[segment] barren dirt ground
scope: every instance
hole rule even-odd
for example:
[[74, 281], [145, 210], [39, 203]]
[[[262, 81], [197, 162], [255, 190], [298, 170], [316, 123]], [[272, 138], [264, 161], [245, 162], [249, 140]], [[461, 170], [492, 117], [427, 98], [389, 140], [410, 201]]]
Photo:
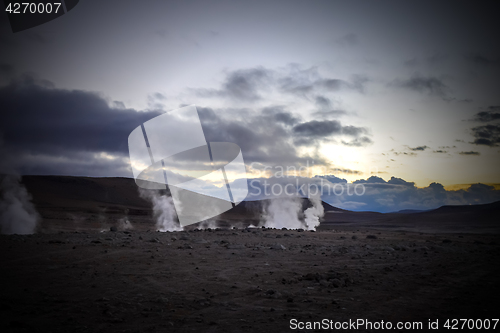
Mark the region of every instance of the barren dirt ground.
[[345, 227], [340, 229], [315, 232], [265, 229], [215, 230], [172, 232], [123, 231], [42, 233], [25, 236], [0, 236], [1, 287], [0, 310], [0, 332], [290, 332], [290, 320], [319, 321], [325, 318], [337, 321], [364, 319], [375, 321], [422, 321], [425, 327], [429, 319], [478, 318], [498, 318], [500, 246], [498, 235], [444, 234], [426, 234]]

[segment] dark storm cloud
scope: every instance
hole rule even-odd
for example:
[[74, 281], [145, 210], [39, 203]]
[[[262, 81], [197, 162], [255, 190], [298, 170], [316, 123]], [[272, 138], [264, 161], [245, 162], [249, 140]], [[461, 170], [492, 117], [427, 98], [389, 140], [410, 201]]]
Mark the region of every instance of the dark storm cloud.
[[319, 117], [324, 119], [329, 118], [337, 118], [339, 117], [347, 114], [347, 112], [343, 110], [333, 109], [332, 108], [332, 103], [330, 99], [324, 96], [320, 95], [319, 95], [315, 97], [315, 104], [316, 106], [319, 110], [312, 113], [313, 116]]
[[355, 147], [364, 147], [369, 145], [373, 143], [373, 141], [369, 138], [365, 136], [363, 137], [355, 138], [354, 140], [350, 141], [346, 141], [342, 140], [341, 143], [346, 146]]
[[415, 183], [413, 182], [409, 182], [404, 180], [400, 178], [394, 177], [390, 177], [392, 178], [388, 181], [387, 182], [388, 184], [401, 185], [414, 187], [415, 185]]
[[402, 155], [413, 156], [417, 156], [418, 154], [414, 152], [399, 152], [393, 151], [393, 154], [397, 156]]
[[396, 211], [404, 209], [420, 209], [424, 210], [437, 208], [444, 205], [462, 205], [491, 203], [500, 200], [500, 191], [491, 186], [483, 184], [473, 184], [467, 189], [455, 190], [446, 190], [442, 184], [436, 183], [431, 183], [428, 187], [422, 188], [415, 187], [415, 183], [399, 178], [393, 177], [387, 182], [379, 177], [373, 176], [367, 179], [361, 179], [353, 182], [354, 185], [358, 184], [363, 186], [365, 190], [364, 195], [356, 197], [347, 195], [345, 190], [343, 195], [335, 195], [329, 194], [323, 186], [323, 200], [341, 208], [357, 210], [387, 212]]
[[98, 152], [102, 151], [126, 153], [128, 133], [142, 123], [160, 114], [159, 112], [138, 112], [132, 109], [112, 109], [103, 98], [95, 93], [78, 90], [67, 90], [44, 87], [29, 77], [21, 81], [17, 81], [0, 88], [0, 100], [5, 116], [0, 126], [5, 136], [6, 142], [10, 142], [22, 149], [36, 149], [42, 151], [67, 150], [82, 150]]
[[285, 110], [285, 108], [281, 106], [276, 106], [278, 107], [266, 107], [262, 109], [262, 113], [269, 116], [273, 117], [276, 122], [281, 123], [288, 126], [292, 126], [300, 122], [300, 117], [297, 116]]
[[478, 112], [472, 120], [476, 121], [485, 122], [489, 122], [497, 120], [500, 120], [500, 106], [490, 106], [484, 111], [482, 111]]
[[113, 108], [120, 109], [124, 109], [126, 108], [124, 103], [120, 101], [113, 101]]
[[[322, 92], [336, 92], [342, 90], [347, 90], [356, 91], [362, 93], [365, 91], [365, 84], [369, 81], [368, 78], [362, 75], [353, 75], [349, 81], [335, 78], [326, 78], [321, 76], [315, 67], [303, 69], [296, 65], [292, 65], [284, 70], [272, 70], [261, 67], [237, 70], [226, 73], [224, 80], [220, 88], [216, 89], [204, 88], [191, 89], [198, 97], [211, 97], [230, 98], [234, 100], [248, 102], [261, 99], [262, 95], [272, 90], [277, 90], [282, 93], [290, 94], [299, 97], [310, 99]], [[315, 101], [318, 103], [328, 104], [329, 100], [322, 96], [318, 96]]]
[[362, 135], [363, 134], [368, 134], [368, 132], [366, 128], [352, 126], [350, 125], [346, 126], [343, 126], [342, 130], [342, 134], [354, 137], [358, 137]]
[[500, 113], [488, 112], [480, 112], [476, 114], [476, 116], [475, 120], [483, 122], [488, 122], [500, 119]]
[[226, 76], [225, 80], [220, 89], [196, 89], [195, 92], [202, 97], [219, 97], [235, 99], [235, 100], [248, 101], [257, 100], [261, 98], [259, 91], [269, 84], [268, 81], [270, 80], [273, 73], [267, 69], [259, 67], [260, 68], [256, 68], [232, 71]]
[[[303, 184], [316, 185], [320, 190], [324, 201], [334, 206], [346, 209], [361, 211], [393, 212], [405, 209], [411, 209], [428, 210], [437, 208], [444, 205], [457, 205], [486, 204], [500, 200], [500, 191], [491, 186], [483, 184], [473, 184], [468, 189], [452, 190], [446, 190], [442, 184], [434, 182], [423, 188], [417, 187], [414, 182], [407, 181], [393, 176], [390, 180], [386, 181], [382, 178], [376, 176], [372, 176], [366, 179], [360, 179], [350, 183], [340, 176], [330, 174], [328, 175], [320, 175], [310, 178], [300, 177], [284, 177], [249, 179], [249, 186], [250, 196], [253, 200], [266, 198], [262, 184], [266, 182], [268, 186], [276, 183], [284, 186], [288, 184], [299, 186]], [[356, 188], [358, 192], [362, 189], [363, 195], [354, 195]], [[256, 193], [260, 187], [261, 195]]]
[[353, 183], [356, 184], [364, 184], [368, 183], [373, 184], [385, 184], [386, 182], [384, 179], [376, 176], [372, 176], [367, 179], [366, 180], [362, 179], [354, 181]]
[[407, 148], [413, 151], [423, 151], [429, 148], [429, 147], [425, 145], [423, 146], [418, 146], [413, 148], [409, 147]]
[[[50, 82], [36, 79], [27, 75], [13, 81], [9, 84], [0, 88], [0, 105], [2, 105], [3, 118], [0, 127], [6, 147], [17, 159], [32, 160], [28, 169], [42, 173], [72, 173], [63, 169], [66, 165], [77, 171], [74, 161], [86, 161], [80, 167], [86, 165], [87, 173], [93, 173], [91, 161], [95, 162], [97, 168], [99, 163], [94, 157], [103, 152], [120, 156], [128, 156], [127, 138], [131, 131], [142, 123], [160, 114], [154, 111], [146, 112], [138, 112], [132, 109], [110, 107], [102, 97], [95, 93], [78, 90], [67, 90], [54, 88]], [[115, 165], [114, 169], [127, 168], [123, 162], [114, 161], [122, 166]]]
[[220, 110], [204, 107], [198, 107], [200, 118], [208, 141], [225, 141], [237, 143], [241, 148], [247, 164], [255, 162], [279, 165], [300, 165], [314, 159], [316, 165], [327, 164], [326, 160], [320, 156], [311, 156], [299, 157], [297, 146], [310, 146], [317, 147], [318, 143], [327, 141], [332, 138], [348, 136], [353, 141], [343, 143], [349, 145], [364, 146], [371, 143], [370, 139], [365, 136], [369, 131], [365, 128], [350, 126], [343, 126], [339, 121], [315, 121], [301, 122], [300, 116], [288, 111], [282, 106], [274, 106], [255, 110], [249, 109], [234, 109]]
[[347, 180], [343, 178], [338, 177], [334, 175], [318, 175], [314, 177], [317, 178], [322, 178], [329, 181], [329, 182], [334, 184], [337, 183], [347, 183]]
[[160, 93], [156, 92], [157, 93], [149, 94], [148, 96], [148, 100], [147, 98], [148, 104], [148, 109], [153, 110], [162, 110], [164, 106], [163, 102], [167, 99], [166, 96]]
[[315, 116], [323, 118], [337, 118], [341, 116], [346, 115], [349, 113], [343, 110], [329, 110], [327, 111], [317, 111], [312, 113], [313, 116]]
[[401, 88], [443, 98], [446, 98], [448, 87], [444, 84], [442, 80], [432, 76], [426, 77], [417, 75], [408, 79], [402, 80], [397, 79], [390, 83], [390, 86], [400, 87]]
[[447, 151], [443, 150], [435, 150], [432, 152], [437, 153], [447, 153]]
[[63, 154], [56, 153], [20, 152], [11, 150], [14, 160], [10, 162], [16, 167], [16, 171], [23, 174], [60, 175], [85, 176], [94, 176], [98, 177], [105, 176], [111, 176], [132, 177], [132, 173], [129, 160], [128, 155], [117, 155], [112, 159], [103, 158], [102, 154], [83, 151], [67, 151]]
[[327, 163], [319, 156], [309, 156], [299, 157], [299, 153], [293, 143], [293, 137], [292, 126], [299, 121], [299, 117], [281, 107], [269, 107], [258, 110], [246, 109], [239, 109], [219, 110], [206, 107], [197, 107], [207, 141], [216, 142], [234, 142], [240, 146], [247, 165], [256, 162], [271, 165], [302, 165], [311, 160], [320, 165]]
[[322, 109], [329, 108], [331, 107], [331, 103], [330, 99], [327, 98], [323, 96], [316, 96], [315, 101], [315, 103], [318, 107]]
[[224, 90], [227, 92], [228, 96], [244, 100], [258, 99], [259, 97], [257, 93], [257, 86], [263, 83], [266, 78], [268, 78], [269, 73], [265, 69], [261, 68], [257, 68], [255, 69], [245, 70], [241, 70], [233, 72], [228, 76], [227, 80], [224, 85]]
[[163, 94], [156, 92], [158, 93], [154, 93], [152, 96], [155, 98], [159, 100], [165, 100], [166, 98]]
[[274, 116], [275, 120], [289, 126], [293, 126], [295, 124], [299, 121], [297, 117], [292, 116], [290, 113], [282, 112], [280, 113], [278, 113], [274, 114]]
[[[23, 76], [0, 88], [0, 104], [5, 115], [0, 128], [10, 154], [25, 173], [74, 174], [99, 176], [110, 175], [131, 176], [128, 158], [128, 136], [133, 129], [148, 120], [162, 114], [161, 110], [151, 108], [165, 99], [164, 94], [156, 93], [149, 95], [150, 110], [140, 111], [128, 108], [121, 101], [109, 101], [97, 93], [78, 90], [56, 89], [51, 82], [36, 79], [31, 76]], [[273, 165], [303, 165], [312, 159], [316, 165], [328, 165], [327, 159], [317, 152], [307, 155], [300, 155], [296, 144], [314, 147], [333, 138], [345, 139], [340, 143], [353, 146], [364, 146], [371, 143], [367, 128], [345, 125], [337, 121], [303, 121], [300, 115], [289, 111], [286, 106], [271, 106], [263, 108], [216, 109], [197, 107], [207, 141], [215, 142], [234, 142], [240, 146], [248, 164], [255, 162]], [[266, 72], [252, 71], [237, 71], [229, 75], [225, 92], [241, 97], [241, 90], [249, 82], [253, 84], [267, 76]], [[229, 83], [239, 85], [231, 88]]]
[[328, 121], [320, 121], [315, 120], [307, 122], [298, 125], [293, 128], [294, 133], [299, 136], [302, 136], [314, 138], [321, 138], [333, 135], [341, 135], [343, 128], [340, 122], [336, 120]]
[[356, 170], [349, 169], [343, 168], [333, 168], [333, 172], [337, 172], [347, 174], [355, 174], [359, 175], [363, 174], [363, 172]]
[[358, 92], [363, 93], [365, 89], [365, 85], [369, 80], [364, 76], [356, 75], [352, 77], [351, 82], [343, 80], [337, 79], [321, 79], [314, 82], [314, 86], [322, 88], [328, 91], [335, 92], [341, 90], [353, 90]]
[[327, 180], [331, 182], [332, 183], [347, 183], [347, 179], [342, 178], [338, 176], [349, 175], [349, 176], [356, 175], [361, 175], [364, 173], [363, 172], [356, 170], [349, 169], [345, 168], [340, 168], [336, 167], [334, 168], [328, 168], [328, 172], [331, 172], [331, 174], [317, 175], [313, 177], [316, 178], [322, 178]]
[[478, 145], [484, 145], [492, 147], [497, 146], [500, 142], [500, 126], [496, 125], [489, 124], [487, 125], [475, 127], [471, 129], [472, 133], [475, 139], [472, 143]]
[[458, 153], [461, 155], [468, 155], [479, 156], [480, 154], [479, 152], [473, 151], [463, 151]]
[[346, 135], [348, 136], [357, 137], [363, 134], [367, 134], [368, 132], [366, 128], [351, 126], [342, 126], [340, 122], [336, 120], [326, 121], [320, 121], [315, 120], [303, 123], [298, 125], [293, 128], [294, 133], [299, 136], [318, 137], [325, 137], [333, 135]]
[[328, 120], [322, 121], [312, 120], [314, 121], [304, 122], [293, 127], [293, 132], [295, 136], [294, 144], [301, 145], [312, 145], [316, 142], [321, 141], [329, 141], [329, 139], [333, 137], [348, 136], [353, 139], [350, 141], [341, 140], [342, 145], [358, 147], [366, 146], [372, 143], [372, 140], [367, 137], [361, 135], [368, 134], [368, 130], [366, 128], [351, 126], [343, 126], [338, 120]]

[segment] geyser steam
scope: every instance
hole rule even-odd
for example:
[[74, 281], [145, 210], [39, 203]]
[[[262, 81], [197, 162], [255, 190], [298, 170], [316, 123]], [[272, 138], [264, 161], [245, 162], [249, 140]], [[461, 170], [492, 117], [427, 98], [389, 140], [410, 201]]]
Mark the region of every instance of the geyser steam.
[[40, 217], [31, 201], [31, 197], [24, 186], [20, 182], [20, 176], [7, 175], [0, 179], [0, 232], [4, 234], [30, 234], [34, 233]]
[[[182, 231], [183, 227], [179, 223], [176, 218], [177, 217], [176, 208], [173, 201], [172, 197], [162, 194], [155, 190], [146, 190], [139, 187], [139, 193], [141, 197], [151, 202], [153, 206], [154, 217], [156, 220], [156, 226], [158, 230], [163, 232], [168, 231]], [[180, 205], [177, 203], [177, 209], [181, 209]]]
[[304, 223], [299, 218], [299, 214], [302, 208], [301, 199], [296, 197], [292, 198], [284, 197], [286, 198], [276, 198], [271, 200], [270, 204], [264, 207], [263, 216], [265, 221], [264, 226], [270, 228], [278, 228], [280, 229], [284, 227], [288, 229], [295, 229], [304, 228]]
[[310, 230], [314, 230], [320, 225], [320, 219], [324, 214], [324, 209], [322, 203], [321, 196], [319, 195], [309, 197], [309, 199], [313, 206], [304, 211], [304, 220], [301, 219], [302, 203], [301, 198], [295, 197], [285, 197], [272, 199], [269, 205], [263, 207], [264, 226], [270, 228], [278, 228], [297, 229], [301, 228]]
[[305, 210], [304, 215], [305, 213], [305, 223], [307, 227], [308, 230], [315, 230], [317, 226], [319, 226], [320, 222], [320, 218], [324, 216], [324, 208], [322, 204], [321, 196], [319, 194], [315, 196], [311, 196], [309, 199], [313, 205], [313, 206]]

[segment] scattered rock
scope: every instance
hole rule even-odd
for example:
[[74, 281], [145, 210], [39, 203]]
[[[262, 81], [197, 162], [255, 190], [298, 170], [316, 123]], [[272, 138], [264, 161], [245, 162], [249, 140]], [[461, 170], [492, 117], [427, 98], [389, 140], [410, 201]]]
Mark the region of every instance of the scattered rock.
[[277, 243], [275, 245], [274, 243], [271, 247], [271, 249], [276, 250], [286, 250], [286, 247], [281, 244]]
[[343, 282], [341, 280], [336, 278], [336, 279], [331, 280], [331, 284], [336, 288], [342, 287], [343, 286]]
[[314, 281], [314, 280], [319, 282], [319, 281], [324, 278], [318, 273], [307, 273], [306, 275], [302, 276], [302, 279], [308, 281]]
[[325, 286], [323, 287], [328, 287], [330, 285], [327, 280], [323, 280], [325, 279], [319, 281], [320, 285]]
[[379, 238], [375, 235], [367, 235], [366, 238], [369, 239], [376, 239]]

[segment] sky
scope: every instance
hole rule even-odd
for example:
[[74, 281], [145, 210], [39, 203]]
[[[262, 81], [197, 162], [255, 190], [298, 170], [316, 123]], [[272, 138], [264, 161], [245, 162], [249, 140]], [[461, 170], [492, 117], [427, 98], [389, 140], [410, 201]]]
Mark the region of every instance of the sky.
[[455, 1], [431, 2], [427, 1], [290, 1], [82, 1], [68, 13], [48, 23], [13, 34], [5, 12], [0, 17], [0, 134], [3, 173], [12, 170], [24, 174], [132, 177], [126, 140], [132, 130], [149, 119], [186, 105], [196, 104], [208, 141], [234, 142], [241, 147], [249, 178], [264, 180], [281, 167], [306, 167], [307, 172], [296, 176], [354, 185], [363, 183], [369, 191], [362, 197], [332, 196], [329, 201], [347, 209], [387, 211], [410, 208], [424, 209], [445, 204], [485, 203], [499, 200], [498, 190], [500, 182], [500, 48], [495, 7], [493, 1], [474, 6], [469, 2]]

